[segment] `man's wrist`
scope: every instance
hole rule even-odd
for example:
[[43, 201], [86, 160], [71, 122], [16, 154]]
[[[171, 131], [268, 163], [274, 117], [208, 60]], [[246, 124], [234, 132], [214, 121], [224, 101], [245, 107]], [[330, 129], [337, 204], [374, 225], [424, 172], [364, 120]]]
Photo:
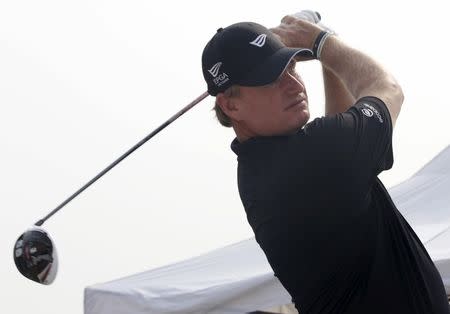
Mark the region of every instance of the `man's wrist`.
[[314, 58], [315, 58], [318, 60], [322, 59], [321, 58], [322, 50], [324, 45], [326, 41], [329, 36], [333, 35], [331, 32], [327, 31], [324, 30], [319, 33], [314, 42], [312, 50]]

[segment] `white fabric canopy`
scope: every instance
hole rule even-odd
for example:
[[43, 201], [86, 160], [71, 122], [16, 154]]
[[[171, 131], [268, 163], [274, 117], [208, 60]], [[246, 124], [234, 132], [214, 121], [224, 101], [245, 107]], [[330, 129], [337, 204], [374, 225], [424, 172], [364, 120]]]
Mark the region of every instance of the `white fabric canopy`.
[[[114, 314], [205, 313], [244, 313], [273, 307], [289, 303], [291, 299], [274, 275], [255, 239], [249, 239], [211, 252], [206, 254], [177, 263], [109, 282], [90, 286], [85, 289], [84, 306], [84, 314]], [[408, 180], [390, 189], [389, 191], [397, 207], [416, 232], [424, 244], [442, 276], [448, 296], [450, 293], [450, 145], [448, 147]]]

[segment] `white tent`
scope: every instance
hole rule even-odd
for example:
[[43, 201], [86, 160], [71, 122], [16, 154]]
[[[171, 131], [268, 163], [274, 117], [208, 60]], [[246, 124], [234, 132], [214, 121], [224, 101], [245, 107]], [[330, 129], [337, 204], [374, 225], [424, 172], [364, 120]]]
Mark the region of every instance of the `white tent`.
[[[85, 289], [84, 304], [85, 314], [110, 314], [201, 313], [243, 313], [266, 309], [289, 304], [292, 300], [274, 275], [257, 243], [252, 238], [211, 252], [207, 254], [177, 263], [109, 282], [90, 286]], [[442, 276], [448, 296], [450, 294], [450, 145], [408, 180], [388, 190], [395, 203], [406, 219], [412, 226], [424, 244]]]

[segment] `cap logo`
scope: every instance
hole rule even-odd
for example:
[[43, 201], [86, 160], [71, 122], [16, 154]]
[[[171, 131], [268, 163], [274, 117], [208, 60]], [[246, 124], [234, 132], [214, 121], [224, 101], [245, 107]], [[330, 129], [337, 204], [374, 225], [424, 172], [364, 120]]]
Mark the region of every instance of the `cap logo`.
[[257, 38], [250, 42], [250, 44], [255, 46], [260, 47], [264, 46], [266, 39], [267, 35], [266, 34], [262, 34], [257, 37]]
[[214, 64], [208, 71], [214, 78], [217, 77], [219, 71], [222, 64], [222, 62], [217, 62], [219, 63]]

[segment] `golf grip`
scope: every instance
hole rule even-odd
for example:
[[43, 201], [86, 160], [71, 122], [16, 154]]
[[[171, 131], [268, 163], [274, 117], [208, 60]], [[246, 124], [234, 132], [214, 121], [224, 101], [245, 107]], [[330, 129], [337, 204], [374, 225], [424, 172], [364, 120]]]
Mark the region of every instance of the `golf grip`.
[[205, 92], [199, 96], [186, 106], [170, 118], [160, 126], [148, 135], [122, 155], [116, 160], [97, 175], [63, 202], [46, 216], [35, 223], [36, 226], [40, 226], [47, 220], [62, 208], [68, 203], [81, 193], [105, 174], [133, 152], [166, 127], [209, 95], [208, 92]]

